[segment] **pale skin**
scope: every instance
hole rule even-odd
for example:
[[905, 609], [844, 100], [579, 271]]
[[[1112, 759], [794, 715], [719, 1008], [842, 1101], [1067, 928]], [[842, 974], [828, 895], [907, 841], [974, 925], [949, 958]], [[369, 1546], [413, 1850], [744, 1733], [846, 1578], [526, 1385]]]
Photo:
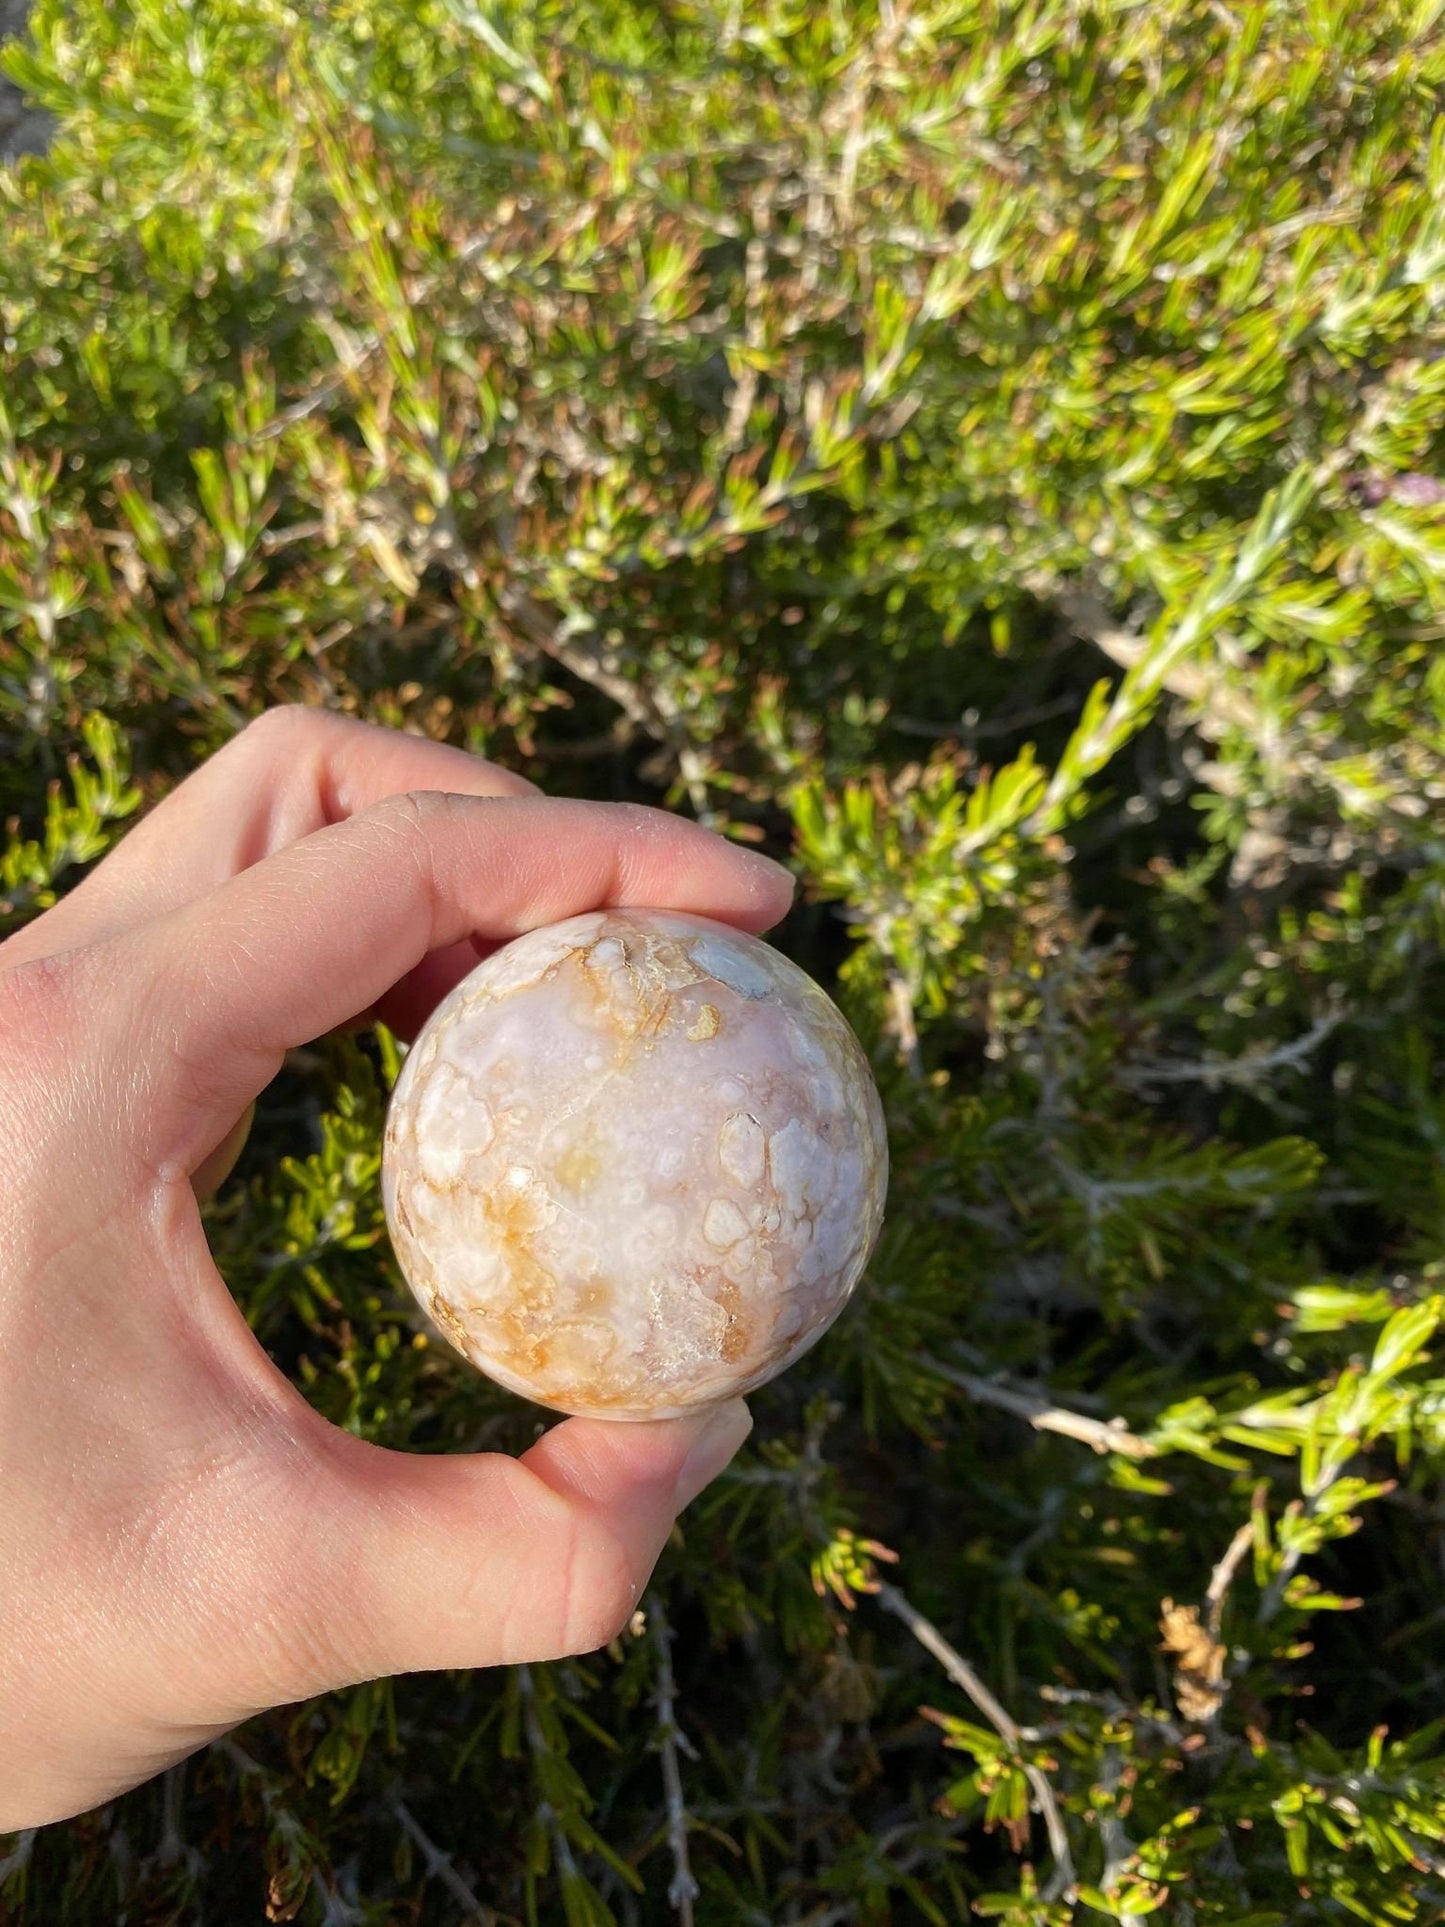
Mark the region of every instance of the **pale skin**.
[[238, 1154], [252, 1106], [291, 1048], [375, 1012], [407, 1035], [482, 953], [526, 929], [600, 907], [643, 905], [698, 912], [759, 933], [785, 913], [792, 891], [786, 872], [681, 819], [646, 809], [545, 799], [520, 778], [464, 752], [312, 711], [279, 709], [260, 719], [165, 799], [59, 904], [0, 947], [0, 1833], [67, 1818], [138, 1784], [258, 1711], [376, 1676], [558, 1657], [602, 1646], [627, 1623], [679, 1511], [730, 1461], [752, 1423], [741, 1400], [688, 1419], [626, 1425], [578, 1419], [555, 1424], [522, 1457], [394, 1453], [339, 1431], [314, 1412], [259, 1346], [211, 1261], [198, 1204]]

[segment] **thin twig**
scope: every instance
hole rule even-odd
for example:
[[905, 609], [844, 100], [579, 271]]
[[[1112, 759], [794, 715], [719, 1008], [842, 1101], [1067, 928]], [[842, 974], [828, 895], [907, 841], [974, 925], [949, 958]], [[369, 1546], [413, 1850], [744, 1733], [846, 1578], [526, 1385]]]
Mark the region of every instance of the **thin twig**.
[[1218, 1740], [1221, 1713], [1230, 1689], [1228, 1654], [1219, 1636], [1227, 1593], [1255, 1536], [1252, 1517], [1237, 1530], [1226, 1550], [1211, 1572], [1202, 1613], [1191, 1605], [1178, 1606], [1167, 1596], [1162, 1602], [1160, 1622], [1163, 1650], [1172, 1656], [1174, 1694], [1180, 1712], [1187, 1721], [1205, 1725]]
[[1023, 1733], [1016, 1722], [972, 1667], [927, 1618], [916, 1609], [901, 1590], [889, 1582], [879, 1580], [876, 1595], [881, 1605], [904, 1623], [921, 1645], [938, 1661], [947, 1675], [970, 1699], [1008, 1745], [1020, 1755], [1019, 1766], [1032, 1789], [1045, 1825], [1056, 1866], [1042, 1893], [1047, 1902], [1072, 1894], [1077, 1878], [1065, 1825], [1054, 1790], [1043, 1770], [1021, 1758]]
[[[1117, 1807], [1111, 1799], [1107, 1810], [1100, 1813], [1098, 1823], [1100, 1838], [1104, 1851], [1104, 1865], [1099, 1884], [1105, 1894], [1111, 1894], [1134, 1854], [1135, 1848], [1126, 1831]], [[1123, 1760], [1121, 1750], [1115, 1746], [1106, 1746], [1103, 1750], [1102, 1767], [1099, 1784], [1104, 1793], [1110, 1796], [1117, 1794], [1123, 1778]]]
[[[719, 820], [709, 801], [706, 766], [677, 704], [662, 692], [649, 693], [624, 675], [612, 651], [606, 645], [586, 640], [583, 635], [551, 617], [526, 590], [509, 583], [498, 594], [499, 605], [524, 633], [526, 641], [580, 679], [601, 691], [621, 710], [628, 725], [642, 731], [672, 751], [695, 814], [704, 827], [716, 828]], [[503, 550], [510, 547], [502, 531]]]
[[[538, 1769], [548, 1756], [549, 1747], [536, 1707], [536, 1691], [529, 1663], [519, 1663], [514, 1670], [523, 1711], [523, 1728], [534, 1767]], [[537, 1801], [536, 1816], [547, 1829], [550, 1836], [554, 1864], [565, 1893], [567, 1881], [577, 1873], [576, 1862], [568, 1839], [563, 1816], [545, 1797]]]
[[[1167, 690], [1199, 708], [1201, 731], [1214, 738], [1232, 728], [1261, 735], [1264, 723], [1255, 704], [1239, 689], [1222, 685], [1198, 663], [1186, 658], [1172, 665], [1163, 680]], [[1149, 638], [1115, 622], [1101, 596], [1091, 587], [1072, 581], [1055, 590], [1055, 602], [1071, 630], [1100, 649], [1111, 661], [1127, 671], [1141, 661], [1149, 649]]]
[[683, 1927], [694, 1927], [694, 1901], [701, 1891], [691, 1868], [688, 1843], [688, 1820], [679, 1756], [681, 1752], [694, 1753], [676, 1720], [676, 1690], [670, 1650], [674, 1635], [659, 1596], [653, 1591], [646, 1600], [646, 1612], [656, 1651], [657, 1684], [654, 1702], [659, 1718], [655, 1743], [660, 1753], [667, 1817], [667, 1836], [675, 1870], [668, 1888], [668, 1899]]
[[[256, 438], [262, 442], [276, 439], [295, 423], [311, 416], [334, 399], [345, 385], [383, 346], [388, 330], [374, 329], [354, 339], [335, 372], [321, 379], [305, 396], [279, 412]], [[432, 297], [457, 270], [486, 251], [501, 233], [503, 223], [480, 231], [457, 249], [445, 268], [423, 276], [405, 290], [410, 313], [422, 312]]]
[[1035, 1391], [1007, 1386], [996, 1379], [965, 1373], [930, 1357], [927, 1369], [976, 1400], [1017, 1416], [1037, 1430], [1051, 1432], [1080, 1441], [1099, 1454], [1116, 1453], [1140, 1460], [1156, 1456], [1158, 1449], [1152, 1442], [1133, 1433], [1121, 1418], [1094, 1419], [1054, 1403]]
[[416, 1820], [400, 1796], [394, 1796], [390, 1802], [390, 1809], [404, 1830], [423, 1855], [428, 1877], [437, 1878], [470, 1915], [488, 1927], [500, 1917], [480, 1901], [456, 1870], [452, 1857], [433, 1842]]
[[27, 1828], [19, 1831], [15, 1836], [15, 1844], [10, 1853], [0, 1860], [0, 1884], [4, 1883], [14, 1875], [24, 1871], [31, 1859], [38, 1828]]
[[575, 632], [569, 634], [565, 624], [552, 619], [530, 594], [511, 583], [502, 588], [497, 598], [501, 610], [517, 624], [528, 641], [580, 679], [601, 690], [636, 725], [659, 741], [666, 741], [670, 733], [639, 685], [629, 681], [610, 661], [608, 651], [600, 645], [584, 643]]
[[[1303, 1557], [1304, 1547], [1302, 1540], [1298, 1540], [1283, 1551], [1278, 1568], [1262, 1594], [1256, 1617], [1261, 1625], [1270, 1623], [1284, 1603], [1286, 1590]], [[1292, 1501], [1285, 1514], [1294, 1513], [1297, 1522], [1307, 1522], [1313, 1518], [1320, 1498], [1333, 1481], [1334, 1474], [1318, 1491], [1310, 1492], [1303, 1501]]]
[[162, 1782], [162, 1834], [157, 1850], [157, 1857], [161, 1867], [170, 1867], [180, 1859], [184, 1851], [182, 1820], [184, 1797], [185, 1765], [183, 1760], [165, 1771]]
[[1212, 1090], [1227, 1086], [1250, 1089], [1278, 1070], [1303, 1070], [1313, 1051], [1343, 1022], [1344, 1011], [1333, 1011], [1318, 1019], [1304, 1034], [1266, 1051], [1247, 1051], [1235, 1058], [1207, 1055], [1202, 1060], [1136, 1065], [1117, 1073], [1117, 1082], [1128, 1088], [1197, 1082]]
[[[1039, 1697], [1050, 1704], [1062, 1706], [1088, 1705], [1101, 1711], [1114, 1724], [1126, 1722], [1140, 1732], [1152, 1732], [1168, 1745], [1179, 1746], [1188, 1737], [1186, 1729], [1174, 1721], [1156, 1714], [1146, 1713], [1139, 1706], [1115, 1693], [1068, 1687], [1045, 1683], [1037, 1687]], [[1046, 1737], [1049, 1729], [1046, 1725], [1039, 1729], [1022, 1729], [1026, 1738]]]
[[311, 1885], [322, 1906], [321, 1927], [360, 1927], [366, 1917], [365, 1912], [350, 1896], [341, 1892], [339, 1885], [329, 1884], [318, 1868], [312, 1868]]
[[1241, 1563], [1253, 1544], [1255, 1528], [1251, 1517], [1239, 1527], [1224, 1554], [1214, 1567], [1205, 1596], [1207, 1611], [1206, 1625], [1211, 1640], [1218, 1642], [1225, 1598]]
[[[754, 356], [762, 356], [766, 343], [766, 329], [762, 305], [767, 273], [767, 243], [765, 237], [771, 223], [772, 199], [765, 185], [754, 194], [754, 221], [756, 230], [747, 243], [744, 294], [747, 344]], [[725, 421], [719, 448], [719, 454], [735, 452], [743, 447], [759, 384], [759, 371], [755, 359], [749, 358], [745, 363], [735, 385]]]
[[912, 1081], [920, 1080], [923, 1074], [913, 997], [908, 981], [900, 971], [891, 970], [888, 977], [888, 997], [890, 1026], [897, 1042], [899, 1058]]
[[[1243, 1561], [1253, 1547], [1255, 1532], [1252, 1507], [1251, 1516], [1237, 1529], [1223, 1555], [1213, 1569], [1205, 1595], [1206, 1629], [1211, 1646], [1219, 1654], [1220, 1666], [1217, 1703], [1207, 1717], [1206, 1725], [1216, 1742], [1220, 1737], [1222, 1712], [1232, 1682], [1226, 1654], [1220, 1637], [1224, 1606], [1230, 1588]], [[1255, 1504], [1263, 1503], [1264, 1487], [1256, 1490]]]

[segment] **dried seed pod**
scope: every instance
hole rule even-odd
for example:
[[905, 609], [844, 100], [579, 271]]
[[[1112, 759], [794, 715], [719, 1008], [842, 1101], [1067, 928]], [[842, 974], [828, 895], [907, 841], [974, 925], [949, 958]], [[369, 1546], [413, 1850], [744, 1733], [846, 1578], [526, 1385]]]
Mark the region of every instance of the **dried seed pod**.
[[563, 1412], [620, 1419], [664, 1418], [754, 1388], [784, 1369], [833, 1322], [859, 1279], [881, 1225], [888, 1167], [883, 1114], [864, 1053], [836, 1007], [807, 974], [766, 944], [721, 923], [669, 911], [594, 912], [526, 934], [484, 962], [436, 1009], [407, 1056], [386, 1125], [381, 1184], [392, 1239], [407, 1281], [440, 1328], [472, 1363], [507, 1388]]

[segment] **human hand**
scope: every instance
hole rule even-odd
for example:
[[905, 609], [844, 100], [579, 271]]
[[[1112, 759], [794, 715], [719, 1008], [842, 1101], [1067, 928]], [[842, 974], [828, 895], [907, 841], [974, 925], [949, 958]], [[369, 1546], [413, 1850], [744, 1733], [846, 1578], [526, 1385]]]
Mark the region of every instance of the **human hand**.
[[383, 1450], [332, 1427], [311, 1409], [261, 1349], [211, 1261], [196, 1200], [237, 1152], [249, 1107], [293, 1047], [369, 1011], [408, 1033], [488, 949], [529, 928], [593, 908], [634, 903], [690, 910], [761, 931], [788, 908], [786, 874], [683, 820], [640, 808], [546, 800], [520, 779], [462, 752], [313, 711], [282, 709], [264, 716], [165, 799], [67, 898], [0, 948], [0, 1832], [68, 1817], [137, 1784], [259, 1710], [382, 1674], [542, 1659], [599, 1647], [626, 1623], [679, 1510], [730, 1460], [752, 1423], [741, 1400], [694, 1418], [639, 1424], [565, 1420], [522, 1456], [427, 1456]]

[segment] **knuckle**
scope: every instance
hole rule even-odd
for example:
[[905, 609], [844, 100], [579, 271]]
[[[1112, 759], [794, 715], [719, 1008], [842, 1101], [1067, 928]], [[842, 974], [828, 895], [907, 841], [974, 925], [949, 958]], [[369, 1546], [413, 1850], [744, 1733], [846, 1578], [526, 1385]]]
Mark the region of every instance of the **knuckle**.
[[414, 867], [419, 881], [430, 890], [434, 885], [433, 856], [436, 843], [458, 819], [458, 813], [469, 800], [436, 790], [413, 789], [387, 796], [363, 814], [377, 835], [392, 846], [392, 855], [400, 856]]
[[239, 745], [245, 745], [253, 751], [280, 742], [291, 742], [298, 733], [314, 733], [324, 726], [325, 713], [300, 703], [276, 705], [262, 711], [248, 722], [234, 741]]
[[314, 1497], [317, 1467], [259, 1462], [244, 1452], [213, 1481], [229, 1519], [225, 1567], [210, 1590], [217, 1622], [212, 1629], [233, 1651], [251, 1697], [258, 1706], [291, 1703], [368, 1676], [368, 1669], [351, 1646], [355, 1617], [337, 1611], [337, 1599], [346, 1592], [346, 1561], [321, 1554], [309, 1499]]
[[588, 1653], [608, 1644], [628, 1625], [642, 1588], [627, 1548], [617, 1531], [603, 1521], [586, 1517], [578, 1523], [572, 1557], [568, 1564], [559, 1632], [558, 1656]]
[[219, 752], [214, 760], [249, 765], [270, 765], [304, 756], [329, 733], [335, 720], [325, 711], [296, 702], [269, 707], [251, 719]]
[[495, 1625], [496, 1659], [503, 1663], [543, 1661], [595, 1651], [615, 1638], [629, 1623], [645, 1580], [619, 1527], [518, 1461], [512, 1461], [502, 1483], [491, 1488], [489, 1499], [493, 1517], [502, 1527], [501, 1538], [517, 1541], [520, 1551], [506, 1599], [496, 1599], [494, 1572], [477, 1575], [485, 1587], [463, 1604], [472, 1622], [484, 1608]]
[[680, 825], [684, 834], [694, 827], [686, 818], [652, 805], [625, 801], [617, 806], [620, 827], [631, 840], [642, 843], [664, 841], [676, 835]]
[[60, 1040], [67, 1029], [75, 1007], [76, 961], [71, 953], [41, 955], [7, 966], [0, 950], [0, 1035], [6, 1039], [7, 1054], [11, 1045], [26, 1051]]
[[298, 1583], [293, 1570], [283, 1586], [262, 1575], [224, 1633], [245, 1656], [249, 1697], [259, 1708], [297, 1703], [324, 1691], [337, 1690], [373, 1676], [373, 1671], [352, 1652], [346, 1634], [347, 1626], [334, 1597], [317, 1595]]
[[412, 789], [389, 795], [373, 805], [366, 815], [390, 829], [412, 833], [426, 830], [445, 814], [445, 806], [452, 800], [442, 792]]
[[69, 1159], [77, 1133], [77, 1117], [89, 1108], [85, 1095], [90, 1054], [80, 1047], [82, 1033], [94, 1025], [98, 1001], [87, 952], [49, 954], [6, 965], [0, 951], [0, 1154], [11, 1177], [21, 1171], [54, 1173]]

